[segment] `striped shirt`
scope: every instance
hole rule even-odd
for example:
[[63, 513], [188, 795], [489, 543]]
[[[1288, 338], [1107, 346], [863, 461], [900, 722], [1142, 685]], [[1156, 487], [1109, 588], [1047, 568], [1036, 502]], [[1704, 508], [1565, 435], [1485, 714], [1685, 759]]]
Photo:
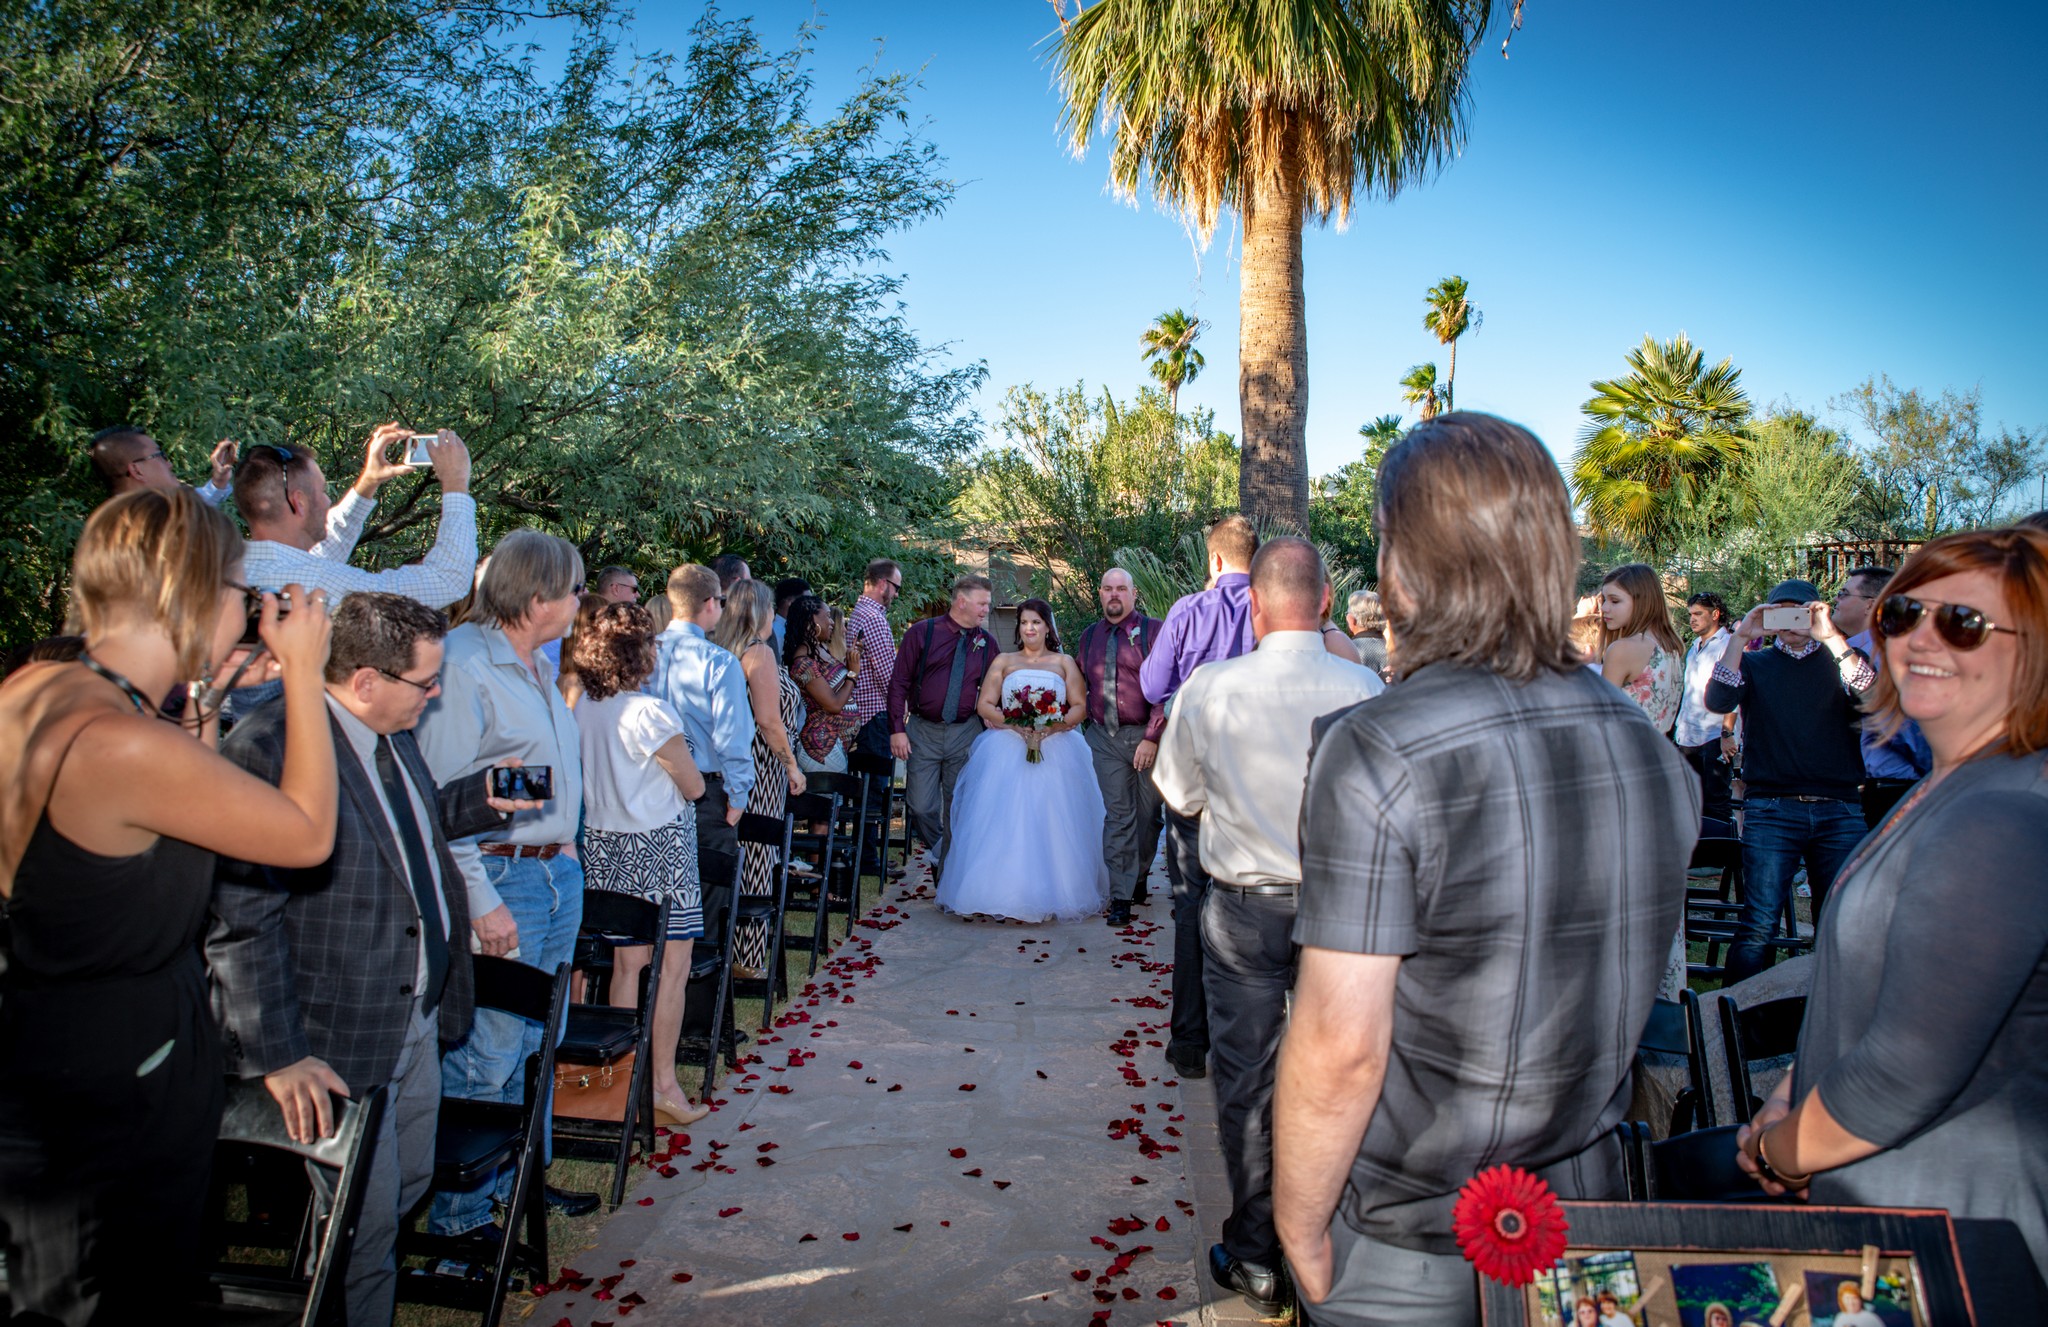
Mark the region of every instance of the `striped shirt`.
[[896, 663], [896, 648], [883, 606], [864, 594], [858, 599], [846, 622], [848, 644], [857, 642], [860, 648], [860, 669], [852, 696], [859, 723], [863, 725], [886, 709], [888, 692]]
[[468, 493], [445, 493], [436, 541], [420, 563], [376, 571], [354, 567], [346, 561], [372, 504], [351, 493], [333, 508], [336, 513], [356, 502], [338, 532], [331, 513], [327, 538], [309, 551], [271, 540], [251, 540], [244, 546], [243, 582], [258, 589], [279, 589], [289, 584], [327, 591], [332, 606], [350, 593], [374, 591], [398, 594], [440, 609], [470, 593], [477, 562], [476, 506]]

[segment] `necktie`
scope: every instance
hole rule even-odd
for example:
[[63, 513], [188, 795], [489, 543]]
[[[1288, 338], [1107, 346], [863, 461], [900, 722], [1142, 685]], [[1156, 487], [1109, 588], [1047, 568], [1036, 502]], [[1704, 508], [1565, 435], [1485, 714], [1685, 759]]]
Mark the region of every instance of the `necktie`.
[[423, 928], [427, 965], [426, 987], [421, 993], [423, 1008], [431, 1009], [438, 1005], [449, 963], [448, 944], [426, 847], [389, 736], [379, 736], [375, 762], [408, 867], [408, 873]]
[[956, 720], [961, 689], [964, 680], [970, 639], [966, 634], [956, 634], [955, 651], [952, 661], [946, 697], [942, 709], [942, 723], [951, 724]]
[[1105, 715], [1103, 721], [1109, 733], [1115, 736], [1120, 726], [1120, 718], [1116, 687], [1120, 649], [1117, 637], [1117, 628], [1105, 622], [1105, 647], [1102, 668], [1102, 692]]

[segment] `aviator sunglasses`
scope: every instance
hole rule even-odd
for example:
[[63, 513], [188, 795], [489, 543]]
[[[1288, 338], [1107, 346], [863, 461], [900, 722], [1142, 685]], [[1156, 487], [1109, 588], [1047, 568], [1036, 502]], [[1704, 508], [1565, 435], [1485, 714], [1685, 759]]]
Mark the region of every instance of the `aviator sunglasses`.
[[1934, 628], [1941, 639], [1956, 650], [1971, 651], [1983, 645], [1992, 631], [2018, 634], [2013, 628], [1992, 623], [1977, 609], [1961, 604], [1924, 601], [1901, 594], [1893, 594], [1882, 600], [1876, 628], [1883, 637], [1897, 639], [1907, 637], [1931, 609]]

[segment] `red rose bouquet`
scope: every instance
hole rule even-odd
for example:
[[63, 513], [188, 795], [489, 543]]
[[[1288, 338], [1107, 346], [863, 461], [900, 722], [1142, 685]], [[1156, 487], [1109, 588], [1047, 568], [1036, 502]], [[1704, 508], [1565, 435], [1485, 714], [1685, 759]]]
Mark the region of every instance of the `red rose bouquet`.
[[1044, 729], [1059, 721], [1064, 715], [1064, 709], [1056, 692], [1050, 688], [1026, 685], [1005, 696], [1002, 709], [1005, 725], [1021, 729], [1027, 746], [1027, 763], [1039, 763], [1042, 759], [1040, 744]]

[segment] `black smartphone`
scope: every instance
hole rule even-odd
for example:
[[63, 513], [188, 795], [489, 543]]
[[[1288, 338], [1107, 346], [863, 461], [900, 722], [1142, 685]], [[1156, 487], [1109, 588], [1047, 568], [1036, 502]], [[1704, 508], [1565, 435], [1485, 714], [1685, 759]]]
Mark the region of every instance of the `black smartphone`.
[[[260, 589], [248, 605], [244, 631], [238, 643], [244, 646], [254, 646], [260, 644], [260, 629], [262, 609]], [[290, 595], [280, 590], [274, 592], [278, 606], [278, 615], [280, 619], [289, 613], [291, 605]]]
[[499, 799], [545, 801], [553, 798], [552, 769], [549, 765], [507, 767], [494, 767], [491, 772], [491, 795]]

